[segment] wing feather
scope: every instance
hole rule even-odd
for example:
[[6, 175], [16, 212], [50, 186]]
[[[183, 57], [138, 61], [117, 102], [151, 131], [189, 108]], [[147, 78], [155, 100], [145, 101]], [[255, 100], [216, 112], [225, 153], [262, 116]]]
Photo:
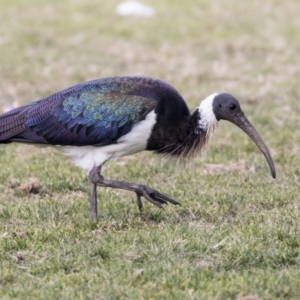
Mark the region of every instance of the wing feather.
[[122, 136], [129, 132], [133, 125], [143, 120], [157, 105], [157, 99], [153, 99], [150, 95], [141, 95], [135, 92], [136, 87], [119, 84], [115, 82], [99, 84], [99, 81], [85, 83], [52, 95], [42, 100], [34, 102], [29, 105], [22, 107], [0, 116], [0, 141], [5, 142], [17, 141], [35, 143], [45, 143], [57, 145], [74, 145], [78, 146], [91, 145], [99, 146], [114, 143]]

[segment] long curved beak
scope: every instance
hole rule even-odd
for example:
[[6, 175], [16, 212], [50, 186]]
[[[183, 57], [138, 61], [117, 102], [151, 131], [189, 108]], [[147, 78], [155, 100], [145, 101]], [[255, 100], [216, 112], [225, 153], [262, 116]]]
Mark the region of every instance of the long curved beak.
[[231, 120], [228, 120], [240, 128], [251, 138], [261, 151], [265, 157], [269, 165], [270, 170], [273, 178], [276, 178], [276, 173], [274, 164], [272, 158], [268, 149], [264, 142], [249, 120], [246, 117], [243, 112], [241, 112], [233, 116]]

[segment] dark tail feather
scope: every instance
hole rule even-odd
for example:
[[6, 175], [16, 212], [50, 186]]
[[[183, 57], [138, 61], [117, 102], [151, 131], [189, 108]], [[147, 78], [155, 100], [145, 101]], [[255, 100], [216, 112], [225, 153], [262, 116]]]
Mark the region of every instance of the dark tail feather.
[[0, 116], [0, 143], [10, 142], [10, 139], [19, 135], [23, 133], [27, 128], [25, 125], [25, 120], [28, 108], [27, 106], [23, 106], [25, 107], [20, 107], [7, 112], [1, 115]]

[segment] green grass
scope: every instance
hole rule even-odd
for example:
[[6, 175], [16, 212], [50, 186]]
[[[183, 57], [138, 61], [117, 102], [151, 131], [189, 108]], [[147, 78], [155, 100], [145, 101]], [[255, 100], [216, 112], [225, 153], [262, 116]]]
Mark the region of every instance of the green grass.
[[[157, 16], [151, 19], [122, 18], [115, 15], [114, 10], [119, 1], [76, 0], [72, 1], [15, 1], [1, 0], [0, 5], [0, 105], [11, 102], [22, 104], [41, 98], [71, 85], [92, 79], [111, 76], [141, 74], [162, 78], [175, 86], [182, 93], [192, 111], [205, 96], [217, 91], [227, 91], [239, 97], [243, 109], [262, 136], [272, 153], [278, 176], [276, 180], [272, 179], [263, 156], [247, 136], [231, 124], [222, 121], [206, 156], [182, 168], [149, 153], [143, 153], [109, 162], [105, 171], [105, 177], [147, 184], [180, 201], [182, 206], [168, 206], [160, 210], [146, 203], [143, 214], [139, 214], [133, 194], [113, 189], [99, 189], [99, 221], [91, 222], [88, 215], [88, 177], [60, 153], [51, 148], [36, 148], [24, 145], [1, 145], [0, 151], [0, 299], [277, 299], [298, 299], [300, 292], [300, 209], [300, 158], [299, 97], [300, 85], [299, 48], [300, 30], [299, 13], [300, 3], [295, 0], [237, 1], [172, 0], [166, 1], [143, 1], [157, 9]], [[33, 177], [42, 185], [38, 193], [27, 193], [23, 187], [30, 182]]]

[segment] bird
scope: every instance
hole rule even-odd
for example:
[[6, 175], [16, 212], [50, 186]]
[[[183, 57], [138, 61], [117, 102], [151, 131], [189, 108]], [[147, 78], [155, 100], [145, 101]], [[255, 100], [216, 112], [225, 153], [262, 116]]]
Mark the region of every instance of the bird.
[[239, 101], [232, 95], [227, 93], [214, 93], [205, 98], [192, 114], [181, 94], [173, 86], [162, 80], [145, 76], [121, 76], [93, 80], [70, 87], [39, 100], [14, 109], [0, 115], [0, 144], [7, 144], [12, 142], [53, 146], [67, 155], [72, 157], [75, 165], [82, 168], [88, 172], [90, 196], [90, 206], [89, 211], [90, 217], [95, 220], [98, 216], [97, 199], [97, 186], [121, 189], [134, 192], [139, 210], [143, 209], [142, 197], [159, 208], [168, 203], [178, 205], [178, 201], [146, 185], [117, 180], [107, 179], [101, 173], [103, 165], [109, 160], [133, 154], [145, 150], [172, 157], [190, 159], [200, 154], [206, 147], [220, 120], [226, 120], [234, 124], [244, 131], [254, 142], [262, 152], [269, 166], [272, 177], [276, 178], [275, 166], [267, 146], [241, 109]]

